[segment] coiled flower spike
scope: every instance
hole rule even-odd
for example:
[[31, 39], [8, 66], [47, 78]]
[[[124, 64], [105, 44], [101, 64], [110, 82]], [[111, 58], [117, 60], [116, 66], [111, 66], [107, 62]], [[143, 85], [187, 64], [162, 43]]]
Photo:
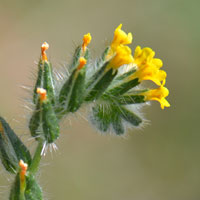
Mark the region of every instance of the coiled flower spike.
[[[137, 45], [133, 56], [130, 46], [133, 38], [132, 33], [127, 33], [122, 30], [122, 23], [115, 29], [113, 39], [109, 46], [108, 45], [96, 61], [91, 60], [89, 46], [92, 38], [90, 33], [84, 35], [82, 44], [77, 47], [73, 56], [72, 61], [67, 70], [66, 74], [55, 74], [52, 63], [48, 60], [46, 52], [49, 47], [48, 43], [44, 42], [41, 47], [41, 53], [38, 65], [38, 71], [35, 85], [33, 91], [33, 100], [34, 110], [29, 121], [30, 134], [38, 145], [33, 155], [31, 154], [26, 146], [3, 118], [0, 116], [0, 158], [4, 168], [15, 177], [11, 190], [9, 200], [43, 200], [42, 191], [36, 180], [36, 174], [39, 168], [41, 159], [48, 146], [55, 148], [56, 142], [60, 135], [60, 124], [63, 119], [76, 112], [83, 106], [90, 111], [89, 118], [91, 123], [102, 133], [113, 133], [116, 135], [124, 135], [127, 131], [127, 127], [136, 128], [141, 126], [145, 121], [141, 112], [140, 108], [149, 101], [159, 101], [161, 109], [171, 106], [166, 98], [169, 94], [169, 90], [165, 86], [167, 74], [162, 68], [163, 64], [162, 60], [155, 57], [155, 52], [149, 47], [142, 48]], [[147, 80], [151, 81], [158, 87], [153, 89], [144, 87], [143, 82]], [[61, 82], [57, 77], [62, 77]]]

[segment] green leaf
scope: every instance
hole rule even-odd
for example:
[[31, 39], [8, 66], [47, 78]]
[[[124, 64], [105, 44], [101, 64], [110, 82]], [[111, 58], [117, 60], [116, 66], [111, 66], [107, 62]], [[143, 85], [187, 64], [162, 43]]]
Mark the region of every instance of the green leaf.
[[16, 173], [16, 172], [18, 168], [18, 159], [12, 146], [10, 142], [2, 131], [0, 133], [0, 155], [1, 161], [4, 167], [7, 171], [12, 173]]
[[26, 147], [14, 132], [10, 127], [8, 123], [1, 117], [0, 118], [0, 156], [3, 164], [7, 171], [14, 173], [16, 173], [18, 166], [19, 161], [22, 160], [29, 165], [31, 164], [31, 156], [29, 151]]

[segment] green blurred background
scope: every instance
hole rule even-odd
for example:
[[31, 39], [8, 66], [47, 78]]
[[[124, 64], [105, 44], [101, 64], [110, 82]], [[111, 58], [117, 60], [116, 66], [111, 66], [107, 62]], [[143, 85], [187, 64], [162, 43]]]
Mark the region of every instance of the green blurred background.
[[[82, 1], [62, 0], [22, 0], [12, 1], [0, 0], [0, 110], [0, 114], [6, 118], [33, 151], [34, 143], [28, 135], [27, 120], [30, 115], [30, 111], [24, 111], [24, 103], [23, 99], [29, 96], [20, 86], [33, 84], [32, 73], [36, 67], [33, 61], [38, 61], [42, 42], [47, 41], [50, 45], [48, 55], [55, 66], [62, 66], [69, 62], [70, 56], [73, 52], [76, 45], [81, 43], [83, 34], [91, 32], [93, 38], [90, 46], [94, 56], [99, 55], [112, 38], [114, 29], [122, 22], [124, 31], [133, 33], [134, 39], [132, 49], [138, 45], [151, 47], [156, 53], [156, 57], [161, 58], [168, 75], [166, 84], [170, 91], [169, 100], [171, 107], [163, 111], [157, 103], [153, 102], [151, 107], [144, 108], [145, 117], [150, 120], [150, 124], [141, 130], [131, 130], [125, 138], [109, 136], [102, 136], [95, 131], [82, 116], [86, 116], [83, 111], [79, 114], [63, 121], [61, 137], [57, 143], [60, 150], [56, 153], [48, 153], [43, 160], [38, 178], [43, 188], [46, 199], [59, 200], [71, 199], [76, 200], [170, 200], [200, 200], [200, 140], [199, 121], [200, 105], [199, 78], [200, 68], [199, 64], [200, 28], [199, 22], [200, 18], [199, 10], [200, 6], [200, 0], [122, 0], [104, 0], [98, 1], [86, 0]], [[12, 179], [0, 165], [0, 199], [6, 199]]]

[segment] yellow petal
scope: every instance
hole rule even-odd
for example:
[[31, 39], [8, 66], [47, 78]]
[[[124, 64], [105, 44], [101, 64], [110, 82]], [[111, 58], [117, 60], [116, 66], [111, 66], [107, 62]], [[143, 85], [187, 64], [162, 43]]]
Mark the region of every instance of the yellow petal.
[[153, 81], [156, 85], [160, 85], [158, 86], [164, 85], [165, 81], [167, 75], [165, 71], [161, 70], [159, 70], [155, 65], [151, 65], [145, 64], [143, 65], [129, 78], [132, 79], [138, 78], [140, 83], [141, 82], [144, 80], [149, 80]]
[[160, 104], [162, 109], [164, 109], [166, 107], [170, 107], [170, 106], [169, 102], [164, 98], [167, 97], [169, 93], [169, 91], [166, 87], [162, 86], [158, 87], [160, 88], [153, 89], [143, 93], [140, 95], [144, 95], [145, 96], [145, 100], [147, 101], [152, 100], [158, 101]]
[[114, 36], [113, 40], [111, 44], [111, 48], [114, 50], [116, 48], [120, 45], [122, 45], [131, 44], [132, 42], [132, 34], [130, 33], [126, 34], [122, 29], [121, 31], [122, 24], [121, 24], [115, 29]]
[[160, 59], [154, 58], [155, 54], [155, 52], [150, 48], [146, 47], [142, 49], [141, 48], [140, 46], [137, 46], [135, 50], [134, 57], [134, 63], [137, 64], [138, 67], [140, 67], [145, 64], [152, 64], [156, 66], [158, 67], [156, 68], [160, 68], [162, 65], [162, 61]]
[[163, 63], [161, 59], [155, 58], [152, 60], [152, 64], [154, 64], [159, 70], [163, 65]]
[[117, 50], [116, 48], [116, 53], [114, 57], [110, 60], [110, 62], [108, 66], [109, 68], [111, 67], [115, 69], [116, 69], [123, 65], [132, 63], [133, 61], [133, 57], [131, 51], [131, 49], [127, 46], [120, 45], [122, 46], [118, 46]]

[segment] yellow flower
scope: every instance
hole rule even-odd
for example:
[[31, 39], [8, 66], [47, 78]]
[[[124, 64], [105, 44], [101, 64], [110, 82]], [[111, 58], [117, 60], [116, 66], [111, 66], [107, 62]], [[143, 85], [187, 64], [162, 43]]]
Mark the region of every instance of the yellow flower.
[[114, 36], [113, 40], [111, 44], [112, 45], [110, 45], [113, 50], [114, 50], [120, 45], [124, 45], [133, 43], [132, 42], [132, 34], [130, 33], [126, 34], [122, 29], [121, 31], [122, 24], [121, 24], [115, 29]]
[[130, 33], [126, 34], [122, 29], [121, 31], [122, 24], [121, 24], [115, 29], [114, 33], [114, 37], [112, 43], [110, 45], [110, 49], [107, 55], [106, 59], [108, 60], [115, 54], [118, 47], [124, 45], [131, 44], [132, 42], [132, 34]]
[[164, 70], [160, 70], [154, 65], [147, 65], [147, 64], [142, 66], [129, 78], [132, 79], [138, 78], [140, 82], [144, 80], [149, 80], [153, 81], [156, 85], [160, 86], [165, 84], [165, 80], [167, 75], [165, 71]]
[[162, 86], [158, 87], [160, 88], [153, 89], [143, 93], [140, 94], [145, 96], [145, 101], [154, 100], [159, 102], [161, 106], [162, 110], [163, 109], [166, 107], [170, 107], [170, 106], [169, 102], [164, 98], [167, 97], [169, 93], [169, 91], [166, 87]]
[[159, 70], [161, 68], [163, 64], [162, 62], [163, 61], [157, 58], [154, 58], [155, 54], [155, 53], [152, 49], [147, 47], [142, 49], [141, 48], [140, 46], [137, 46], [135, 50], [134, 57], [134, 62], [138, 67], [139, 68], [143, 65], [145, 64], [152, 65], [156, 66]]
[[133, 57], [131, 53], [131, 49], [127, 46], [120, 45], [116, 50], [115, 55], [110, 61], [108, 65], [108, 68], [118, 69], [119, 67], [123, 65], [132, 63], [133, 61]]
[[142, 50], [140, 46], [137, 46], [135, 50], [134, 57], [134, 63], [135, 63], [137, 67], [137, 71], [129, 78], [133, 79], [138, 78], [140, 82], [144, 80], [150, 80], [154, 82], [156, 84], [160, 86], [165, 84], [165, 80], [167, 75], [165, 71], [159, 69], [161, 68], [163, 64], [161, 60], [156, 58], [154, 58], [155, 54], [155, 52], [150, 48], [143, 48]]

